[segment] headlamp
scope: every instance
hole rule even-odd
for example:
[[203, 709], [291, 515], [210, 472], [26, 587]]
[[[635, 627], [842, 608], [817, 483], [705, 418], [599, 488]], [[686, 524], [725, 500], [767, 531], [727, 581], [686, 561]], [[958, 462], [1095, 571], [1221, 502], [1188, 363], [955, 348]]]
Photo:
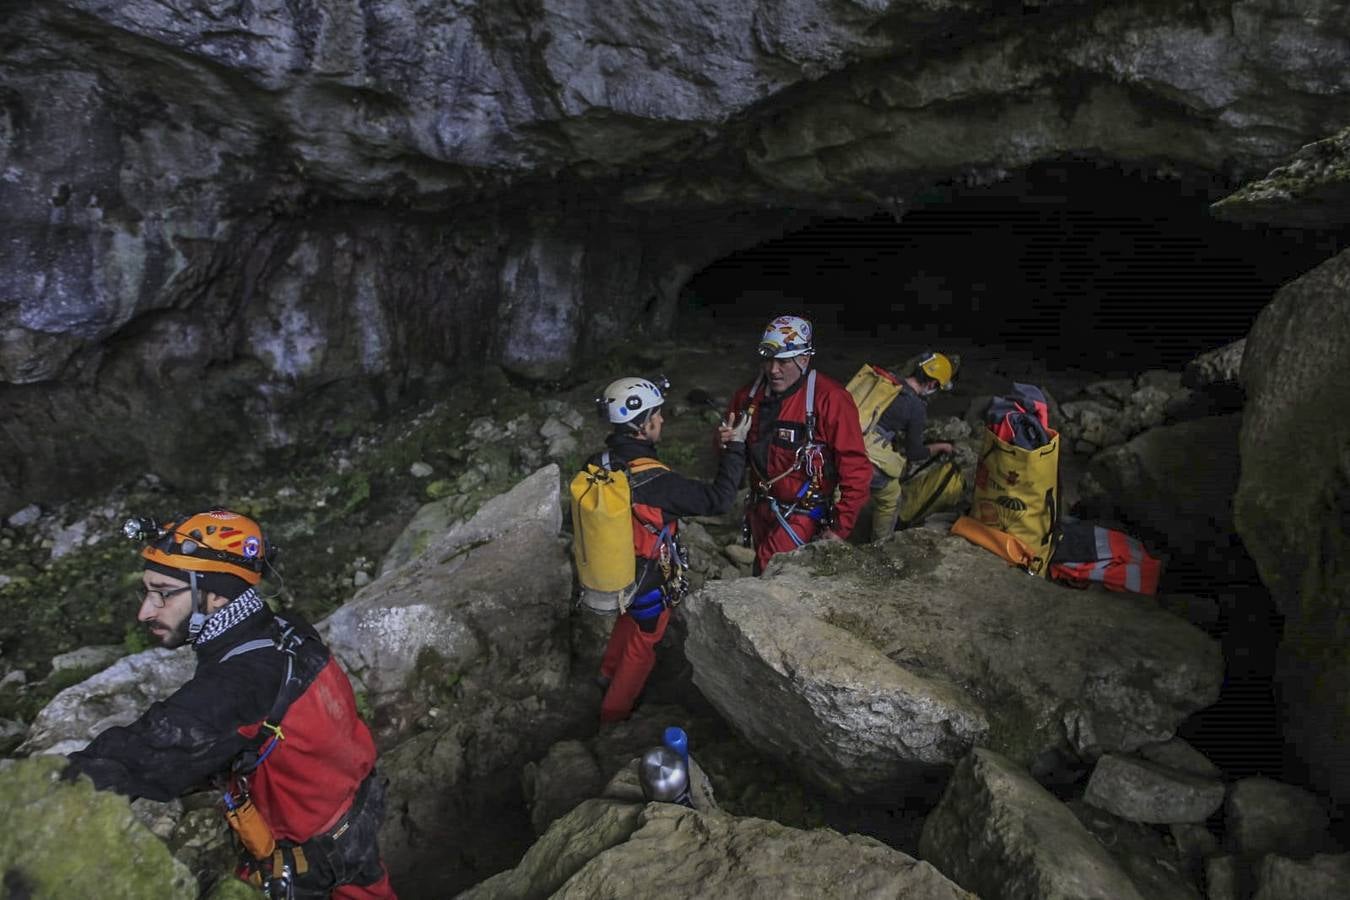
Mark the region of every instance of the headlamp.
[[156, 520], [146, 517], [133, 517], [126, 520], [122, 527], [122, 532], [127, 539], [139, 542], [147, 542], [162, 535], [162, 529]]

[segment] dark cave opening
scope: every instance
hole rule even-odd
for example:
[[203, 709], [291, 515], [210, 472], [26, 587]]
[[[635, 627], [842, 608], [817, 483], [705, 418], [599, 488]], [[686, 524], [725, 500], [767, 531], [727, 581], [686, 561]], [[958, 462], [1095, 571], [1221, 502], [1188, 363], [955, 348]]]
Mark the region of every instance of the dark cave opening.
[[1280, 287], [1350, 245], [1350, 230], [1311, 231], [1239, 225], [1215, 219], [1207, 207], [1232, 189], [1213, 181], [1148, 178], [1085, 161], [1040, 163], [995, 186], [934, 188], [899, 219], [882, 212], [866, 218], [820, 218], [805, 228], [727, 256], [694, 275], [683, 291], [681, 313], [732, 321], [765, 319], [783, 311], [812, 317], [820, 336], [911, 333], [927, 341], [960, 340], [1032, 353], [1052, 368], [1075, 368], [1112, 376], [1152, 367], [1177, 368], [1197, 354], [1245, 336], [1258, 313]]

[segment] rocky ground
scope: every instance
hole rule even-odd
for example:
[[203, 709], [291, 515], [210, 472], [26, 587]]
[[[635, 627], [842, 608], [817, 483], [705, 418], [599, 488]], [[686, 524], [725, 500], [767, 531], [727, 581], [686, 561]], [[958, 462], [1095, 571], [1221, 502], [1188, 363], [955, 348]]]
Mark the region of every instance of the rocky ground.
[[[513, 383], [499, 369], [469, 375], [445, 396], [387, 421], [328, 425], [346, 433], [311, 453], [220, 476], [218, 495], [184, 495], [151, 470], [92, 502], [26, 510], [5, 524], [1, 602], [5, 749], [15, 755], [67, 752], [167, 692], [189, 675], [175, 653], [142, 653], [129, 591], [139, 571], [119, 521], [130, 513], [163, 513], [213, 501], [256, 514], [284, 549], [274, 603], [316, 619], [358, 686], [393, 783], [383, 842], [404, 896], [447, 896], [500, 873], [478, 896], [600, 896], [633, 866], [673, 856], [707, 860], [686, 885], [691, 895], [822, 896], [800, 879], [835, 884], [832, 865], [859, 875], [883, 895], [1004, 897], [997, 885], [1030, 885], [1031, 896], [1214, 896], [1226, 879], [1269, 898], [1283, 883], [1342, 883], [1330, 809], [1314, 796], [1280, 783], [1219, 771], [1185, 742], [1171, 738], [1219, 695], [1223, 605], [1215, 596], [1166, 594], [1156, 600], [1030, 583], [994, 558], [944, 534], [943, 521], [899, 535], [886, 545], [814, 551], [748, 580], [736, 514], [691, 522], [696, 587], [663, 646], [643, 707], [630, 723], [596, 733], [597, 692], [590, 682], [608, 623], [572, 609], [564, 481], [602, 440], [590, 399], [617, 374], [665, 372], [674, 381], [662, 453], [677, 469], [709, 476], [714, 468], [710, 436], [719, 408], [753, 369], [754, 324], [711, 319], [692, 341], [648, 345], [598, 361], [582, 378], [540, 387]], [[1141, 496], [1138, 484], [1170, 484], [1196, 475], [1184, 463], [1150, 449], [1167, 429], [1214, 428], [1230, 437], [1233, 367], [1198, 363], [1186, 371], [1104, 379], [1085, 372], [1048, 372], [1034, 360], [976, 346], [943, 345], [963, 360], [958, 388], [933, 402], [931, 437], [953, 440], [969, 481], [986, 399], [1015, 380], [1042, 384], [1064, 436], [1064, 494], [1117, 521], [1136, 521], [1165, 558], [1205, 537], [1166, 513], [1167, 491]], [[615, 784], [627, 764], [669, 724], [681, 723], [715, 802], [693, 812], [645, 807]], [[139, 816], [209, 888], [229, 858], [209, 797], [135, 806]], [[844, 381], [865, 360], [894, 366], [922, 348], [896, 334], [824, 342], [818, 364]], [[1208, 495], [1172, 491], [1173, 509], [1216, 520]], [[25, 803], [45, 806], [27, 765], [7, 764]], [[733, 857], [775, 860], [757, 879], [721, 862]], [[970, 823], [1005, 806], [1003, 831], [983, 832]], [[379, 642], [354, 637], [364, 622], [382, 626]], [[1095, 894], [1063, 888], [1093, 874]]]

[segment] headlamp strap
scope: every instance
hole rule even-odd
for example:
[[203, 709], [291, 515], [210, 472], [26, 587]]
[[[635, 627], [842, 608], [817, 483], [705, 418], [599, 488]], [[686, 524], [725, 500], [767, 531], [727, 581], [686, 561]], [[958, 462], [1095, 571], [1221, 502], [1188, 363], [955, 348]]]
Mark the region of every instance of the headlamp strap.
[[204, 608], [204, 597], [198, 583], [199, 575], [196, 571], [188, 571], [192, 603], [192, 613], [189, 621], [188, 634], [189, 638], [195, 640], [202, 630], [208, 617]]

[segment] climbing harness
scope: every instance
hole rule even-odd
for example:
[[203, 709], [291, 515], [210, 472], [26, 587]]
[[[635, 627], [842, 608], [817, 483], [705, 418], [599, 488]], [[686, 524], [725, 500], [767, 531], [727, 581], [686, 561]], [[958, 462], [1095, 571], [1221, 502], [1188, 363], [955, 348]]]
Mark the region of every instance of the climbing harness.
[[[826, 496], [822, 488], [822, 480], [825, 475], [826, 464], [824, 452], [826, 443], [816, 440], [817, 417], [815, 410], [816, 372], [813, 368], [806, 375], [806, 406], [804, 439], [795, 448], [793, 463], [777, 475], [757, 477], [752, 484], [752, 503], [766, 502], [780, 525], [798, 548], [806, 543], [789, 523], [790, 516], [804, 513], [811, 518], [828, 526], [831, 513], [831, 498]], [[801, 487], [790, 502], [782, 501], [772, 496], [771, 490], [779, 481], [796, 472], [804, 472], [805, 478]], [[747, 415], [753, 417], [758, 409], [760, 391], [764, 381], [762, 374], [754, 381], [748, 398]], [[748, 516], [742, 534], [749, 531]]]

